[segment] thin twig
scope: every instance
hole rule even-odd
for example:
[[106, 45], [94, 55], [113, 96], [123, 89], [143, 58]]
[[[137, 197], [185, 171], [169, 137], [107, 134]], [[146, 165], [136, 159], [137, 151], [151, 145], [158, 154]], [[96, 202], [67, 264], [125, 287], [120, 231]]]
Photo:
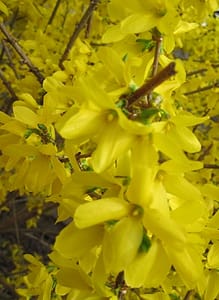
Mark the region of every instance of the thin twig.
[[10, 82], [8, 81], [4, 75], [3, 71], [1, 69], [0, 72], [0, 78], [2, 82], [3, 83], [10, 94], [11, 96], [11, 102], [12, 102], [18, 99], [18, 98], [15, 92], [12, 87]]
[[7, 39], [7, 40], [20, 56], [23, 60], [24, 64], [26, 64], [29, 68], [29, 69], [36, 77], [41, 84], [43, 83], [44, 79], [43, 75], [41, 73], [38, 68], [34, 65], [30, 59], [25, 53], [22, 48], [16, 40], [8, 31], [3, 23], [0, 24], [0, 29], [1, 31]]
[[13, 212], [13, 216], [15, 231], [16, 236], [17, 244], [20, 244], [20, 237], [18, 224], [16, 210], [16, 206], [15, 199], [11, 200], [13, 201], [12, 206]]
[[45, 33], [48, 26], [49, 25], [51, 25], [55, 16], [60, 5], [62, 0], [57, 0], [54, 8], [50, 17], [46, 26], [44, 30], [44, 34]]
[[213, 144], [211, 144], [206, 148], [204, 149], [203, 153], [199, 156], [197, 160], [200, 161], [202, 161], [206, 155], [208, 155], [210, 151], [213, 146]]
[[24, 235], [32, 239], [36, 240], [41, 244], [47, 248], [49, 248], [50, 250], [51, 246], [51, 245], [43, 240], [30, 233], [26, 232]]
[[8, 59], [8, 64], [11, 69], [12, 69], [14, 73], [16, 78], [17, 78], [18, 80], [19, 76], [16, 70], [15, 66], [13, 62], [11, 53], [6, 43], [5, 44], [5, 40], [2, 40], [2, 43], [4, 51]]
[[204, 168], [211, 169], [219, 169], [219, 165], [211, 164], [204, 164]]
[[[92, 13], [91, 13], [87, 21], [85, 32], [85, 38], [88, 38], [91, 30], [92, 17]], [[89, 1], [91, 2], [92, 0]]]
[[215, 83], [210, 85], [202, 88], [199, 88], [195, 90], [188, 92], [184, 93], [185, 96], [186, 94], [186, 96], [198, 93], [203, 92], [210, 89], [214, 88], [219, 87], [219, 82], [217, 82]]
[[207, 68], [203, 68], [201, 69], [189, 72], [186, 74], [187, 77], [202, 73], [206, 72], [208, 69]]
[[82, 17], [80, 21], [75, 27], [75, 29], [72, 35], [69, 40], [69, 41], [61, 58], [59, 62], [59, 65], [61, 69], [64, 69], [63, 62], [67, 59], [68, 55], [76, 40], [81, 31], [87, 23], [89, 19], [89, 18], [100, 0], [91, 0], [89, 7], [87, 9]]
[[189, 290], [186, 294], [183, 300], [190, 300], [190, 297], [194, 294], [194, 290]]
[[90, 34], [91, 28], [92, 19], [92, 15], [91, 14], [87, 22], [85, 33], [85, 38], [88, 38]]
[[127, 107], [131, 106], [133, 103], [143, 96], [144, 96], [152, 92], [155, 88], [168, 79], [172, 76], [176, 74], [175, 67], [175, 62], [171, 62], [171, 63], [158, 73], [152, 78], [145, 83], [138, 89], [132, 94], [126, 98], [128, 105], [127, 103]]
[[157, 73], [159, 61], [159, 57], [161, 50], [162, 43], [163, 39], [159, 31], [158, 33], [158, 30], [156, 30], [153, 35], [153, 37], [152, 37], [156, 44], [155, 49], [154, 59], [152, 69], [152, 77], [154, 77]]
[[[152, 66], [152, 72], [151, 76], [152, 78], [156, 75], [158, 71], [159, 59], [160, 54], [162, 45], [162, 41], [163, 39], [161, 33], [155, 28], [153, 31], [153, 33], [152, 38], [155, 43], [155, 47], [154, 60]], [[150, 93], [146, 96], [145, 97], [145, 101], [146, 107], [150, 107], [151, 105], [152, 97], [152, 93]]]
[[17, 299], [17, 295], [18, 296], [11, 285], [4, 279], [1, 277], [0, 278], [0, 283], [4, 288], [10, 292], [11, 296], [12, 297], [14, 298], [12, 299]]

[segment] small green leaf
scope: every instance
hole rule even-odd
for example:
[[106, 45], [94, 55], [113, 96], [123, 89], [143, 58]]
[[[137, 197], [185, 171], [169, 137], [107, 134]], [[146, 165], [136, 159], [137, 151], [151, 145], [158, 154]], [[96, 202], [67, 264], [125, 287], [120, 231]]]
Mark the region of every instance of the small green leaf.
[[44, 132], [47, 132], [48, 131], [46, 126], [43, 124], [39, 124], [41, 123], [37, 124], [38, 128]]
[[180, 300], [180, 297], [178, 295], [174, 294], [170, 293], [172, 294], [169, 294], [171, 300]]
[[137, 39], [136, 42], [142, 45], [142, 50], [141, 48], [142, 52], [143, 52], [147, 50], [150, 51], [154, 46], [154, 42], [153, 40], [141, 39]]
[[135, 92], [138, 88], [138, 87], [135, 83], [131, 83], [129, 86], [129, 88], [131, 92]]
[[33, 129], [30, 129], [30, 128], [26, 130], [24, 134], [24, 138], [26, 139], [30, 137], [30, 136], [33, 132]]
[[141, 244], [139, 248], [139, 252], [148, 252], [148, 251], [151, 246], [151, 241], [149, 237], [147, 235], [145, 231], [144, 231], [142, 240]]
[[122, 59], [125, 63], [127, 61], [128, 57], [128, 53], [126, 53], [123, 57]]
[[154, 116], [158, 114], [159, 110], [158, 108], [152, 107], [153, 108], [142, 109], [141, 112], [140, 116], [138, 117], [140, 117], [140, 121], [144, 124], [148, 124], [149, 119]]
[[126, 106], [126, 100], [124, 99], [118, 99], [120, 100], [116, 102], [116, 106], [119, 108], [122, 108]]

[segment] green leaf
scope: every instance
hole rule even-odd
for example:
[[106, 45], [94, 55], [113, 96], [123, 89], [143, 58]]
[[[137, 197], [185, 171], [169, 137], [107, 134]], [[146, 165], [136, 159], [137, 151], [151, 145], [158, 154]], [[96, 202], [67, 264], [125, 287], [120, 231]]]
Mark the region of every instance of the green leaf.
[[169, 294], [171, 300], [180, 300], [180, 297], [178, 295], [174, 294], [170, 293], [172, 294]]
[[155, 45], [153, 40], [141, 39], [137, 39], [136, 42], [142, 45], [142, 47], [141, 51], [143, 52], [147, 50], [150, 51], [154, 46]]
[[37, 125], [39, 129], [43, 131], [43, 132], [47, 132], [48, 131], [46, 126], [44, 124], [38, 123]]
[[26, 139], [30, 137], [30, 136], [33, 132], [33, 129], [30, 129], [30, 128], [26, 130], [24, 134], [24, 138]]
[[152, 107], [153, 108], [142, 109], [141, 112], [140, 116], [140, 120], [143, 124], [147, 124], [150, 118], [158, 114], [159, 110], [158, 108]]
[[147, 235], [145, 231], [144, 231], [142, 240], [141, 244], [139, 248], [139, 252], [148, 252], [148, 251], [151, 246], [151, 241], [149, 237]]

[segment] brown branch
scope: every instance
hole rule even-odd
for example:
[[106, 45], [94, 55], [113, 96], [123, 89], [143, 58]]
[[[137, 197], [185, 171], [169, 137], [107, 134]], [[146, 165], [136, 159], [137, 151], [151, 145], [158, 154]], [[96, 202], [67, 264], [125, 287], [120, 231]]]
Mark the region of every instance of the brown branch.
[[7, 104], [7, 106], [12, 104], [13, 101], [17, 100], [18, 98], [15, 92], [12, 87], [10, 82], [8, 81], [4, 75], [3, 71], [1, 69], [0, 71], [0, 78], [2, 82], [10, 94], [11, 96], [11, 101], [10, 101], [11, 103], [9, 104]]
[[197, 160], [200, 161], [202, 161], [203, 160], [205, 156], [209, 154], [211, 149], [213, 146], [213, 144], [211, 144], [206, 148], [204, 149], [203, 153], [199, 156]]
[[152, 69], [152, 77], [153, 77], [157, 74], [159, 59], [159, 55], [160, 55], [162, 43], [163, 39], [159, 31], [157, 30], [155, 30], [153, 35], [152, 37], [156, 44], [155, 49], [154, 59]]
[[155, 88], [168, 79], [172, 76], [176, 74], [175, 67], [175, 62], [171, 62], [171, 63], [158, 73], [152, 78], [145, 83], [138, 89], [132, 94], [126, 98], [128, 105], [127, 103], [127, 107], [131, 106], [133, 103], [143, 96], [144, 96], [152, 92]]
[[185, 96], [186, 94], [186, 96], [198, 93], [203, 92], [210, 89], [217, 87], [219, 87], [219, 82], [217, 82], [215, 83], [210, 85], [202, 88], [199, 88], [195, 90], [188, 92], [184, 93]]
[[189, 290], [186, 294], [183, 300], [190, 300], [192, 295], [194, 294], [194, 290]]
[[206, 72], [208, 69], [207, 68], [203, 68], [201, 69], [189, 72], [186, 74], [187, 77], [192, 76], [197, 74]]
[[89, 38], [90, 32], [91, 30], [92, 16], [91, 14], [87, 22], [85, 33], [85, 38]]
[[45, 33], [48, 26], [49, 25], [51, 25], [53, 21], [53, 19], [54, 19], [58, 9], [60, 5], [62, 0], [57, 0], [54, 8], [50, 17], [46, 26], [44, 30], [44, 34]]
[[12, 286], [12, 285], [9, 284], [4, 278], [0, 277], [0, 283], [3, 287], [4, 288], [9, 292], [10, 292], [10, 293], [13, 298], [13, 299], [17, 299], [17, 295], [18, 296], [16, 292], [14, 290]]
[[0, 24], [0, 29], [1, 31], [7, 39], [7, 40], [20, 56], [23, 60], [24, 64], [26, 64], [29, 68], [29, 69], [36, 77], [38, 81], [42, 84], [43, 80], [44, 82], [44, 78], [43, 76], [37, 67], [33, 64], [29, 58], [25, 53], [22, 48], [16, 40], [8, 31], [3, 23]]
[[88, 21], [92, 13], [100, 0], [91, 0], [89, 6], [82, 17], [80, 21], [75, 27], [75, 29], [72, 35], [69, 40], [69, 41], [61, 58], [59, 62], [59, 65], [61, 69], [64, 69], [63, 63], [67, 58], [69, 53], [82, 29], [84, 28]]
[[204, 168], [211, 169], [219, 169], [219, 165], [211, 164], [204, 164]]
[[2, 44], [3, 46], [4, 52], [6, 55], [8, 59], [8, 63], [9, 67], [13, 70], [14, 73], [16, 78], [17, 78], [18, 80], [19, 76], [16, 70], [15, 66], [13, 62], [11, 53], [6, 43], [5, 44], [5, 40], [2, 40]]

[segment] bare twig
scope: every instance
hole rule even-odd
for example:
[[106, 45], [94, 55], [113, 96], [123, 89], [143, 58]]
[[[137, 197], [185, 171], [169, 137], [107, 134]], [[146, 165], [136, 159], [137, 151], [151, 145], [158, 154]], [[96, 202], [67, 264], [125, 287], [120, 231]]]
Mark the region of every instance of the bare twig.
[[[92, 13], [91, 13], [87, 21], [85, 32], [85, 38], [88, 38], [90, 33], [92, 20]], [[92, 0], [89, 1], [92, 2]]]
[[62, 0], [57, 0], [54, 8], [51, 15], [45, 28], [44, 32], [46, 32], [46, 30], [48, 26], [48, 25], [52, 24], [54, 18], [60, 5]]
[[11, 285], [4, 279], [1, 277], [0, 278], [0, 283], [4, 288], [10, 292], [11, 296], [15, 299], [17, 299], [17, 295], [18, 296]]
[[152, 69], [152, 77], [154, 77], [157, 73], [159, 60], [159, 56], [161, 51], [162, 41], [163, 39], [159, 31], [157, 30], [156, 30], [153, 35], [153, 40], [154, 40], [156, 44], [155, 49], [154, 59]]
[[13, 206], [13, 216], [15, 231], [16, 236], [17, 244], [20, 244], [20, 237], [18, 223], [17, 219], [16, 206], [15, 199], [11, 200], [13, 201], [12, 208]]
[[4, 51], [8, 59], [8, 64], [13, 71], [15, 75], [15, 76], [18, 80], [19, 76], [16, 70], [15, 66], [13, 62], [12, 56], [10, 50], [5, 42], [5, 40], [2, 40], [2, 43]]
[[51, 248], [51, 245], [45, 241], [37, 237], [33, 234], [26, 232], [25, 235], [26, 236], [37, 241], [44, 246], [49, 249]]
[[201, 74], [207, 71], [209, 69], [205, 68], [203, 68], [201, 69], [189, 72], [186, 74], [187, 77], [192, 76], [197, 74]]
[[186, 94], [186, 96], [198, 93], [203, 92], [210, 89], [214, 88], [219, 87], [219, 82], [216, 82], [216, 83], [206, 86], [202, 88], [199, 88], [195, 90], [188, 92], [184, 93], [185, 96]]
[[44, 78], [43, 76], [37, 67], [33, 64], [29, 58], [25, 53], [22, 48], [16, 40], [8, 31], [3, 23], [0, 24], [0, 29], [1, 31], [7, 39], [7, 40], [20, 56], [23, 60], [23, 61], [29, 68], [29, 69], [36, 77], [41, 84], [44, 80]]
[[128, 105], [127, 103], [128, 108], [130, 106], [141, 97], [146, 95], [153, 91], [154, 89], [155, 88], [168, 79], [172, 76], [176, 74], [175, 67], [175, 62], [171, 62], [171, 63], [158, 73], [152, 78], [145, 83], [138, 89], [132, 94], [126, 98]]
[[210, 151], [213, 146], [213, 144], [211, 144], [206, 148], [204, 149], [203, 153], [199, 156], [197, 160], [200, 161], [202, 161], [206, 155], [208, 155]]
[[8, 81], [4, 75], [3, 71], [1, 69], [0, 71], [0, 78], [2, 82], [3, 83], [10, 94], [12, 98], [11, 97], [11, 102], [12, 102], [18, 99], [18, 98], [15, 92], [12, 87], [10, 82]]
[[92, 16], [91, 14], [87, 22], [85, 33], [85, 38], [88, 38], [91, 30]]
[[61, 69], [64, 69], [63, 63], [67, 58], [70, 51], [82, 29], [84, 28], [88, 21], [93, 11], [96, 7], [98, 3], [101, 0], [91, 0], [89, 7], [87, 9], [82, 17], [80, 21], [75, 27], [75, 29], [72, 35], [69, 40], [69, 41], [61, 58], [59, 62], [59, 65]]
[[186, 294], [183, 300], [190, 300], [192, 295], [194, 294], [194, 290], [189, 290]]
[[211, 169], [219, 169], [219, 165], [211, 164], [204, 164], [204, 168]]

